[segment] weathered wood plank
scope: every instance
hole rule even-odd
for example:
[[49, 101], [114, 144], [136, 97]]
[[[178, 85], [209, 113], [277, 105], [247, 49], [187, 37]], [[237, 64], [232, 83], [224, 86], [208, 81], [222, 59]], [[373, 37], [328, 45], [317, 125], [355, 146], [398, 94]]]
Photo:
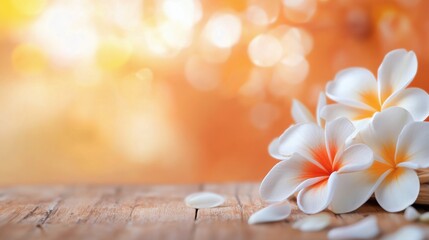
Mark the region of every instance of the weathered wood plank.
[[[327, 231], [311, 233], [302, 233], [292, 228], [291, 223], [305, 216], [297, 207], [292, 199], [293, 212], [288, 220], [270, 224], [248, 225], [247, 220], [254, 212], [267, 205], [260, 200], [258, 193], [258, 185], [253, 183], [232, 184], [177, 185], [107, 186], [28, 186], [0, 188], [0, 239], [125, 239], [269, 239], [326, 239]], [[353, 213], [337, 215], [332, 214], [334, 221], [333, 226], [338, 226], [353, 223], [369, 215], [376, 215], [383, 233], [389, 233], [407, 224], [402, 213], [393, 214], [384, 212], [374, 201], [371, 201]], [[210, 191], [225, 195], [226, 201], [224, 205], [217, 208], [196, 210], [186, 207], [183, 200], [187, 195], [199, 191]], [[428, 206], [417, 206], [421, 212], [428, 210]], [[420, 223], [419, 225], [429, 230], [428, 226]]]

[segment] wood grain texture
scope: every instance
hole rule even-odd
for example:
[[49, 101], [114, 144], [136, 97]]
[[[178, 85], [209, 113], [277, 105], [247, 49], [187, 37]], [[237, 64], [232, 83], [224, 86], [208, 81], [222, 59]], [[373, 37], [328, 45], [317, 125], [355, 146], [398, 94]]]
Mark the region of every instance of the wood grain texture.
[[[326, 239], [327, 231], [311, 233], [303, 233], [291, 228], [291, 223], [305, 216], [293, 203], [293, 213], [288, 220], [276, 223], [256, 225], [248, 225], [247, 221], [251, 214], [266, 205], [258, 196], [258, 185], [253, 183], [234, 184], [171, 185], [115, 186], [28, 186], [0, 188], [0, 239], [124, 239], [274, 239]], [[375, 202], [371, 201], [353, 213], [337, 215], [331, 213], [334, 220], [333, 227], [353, 223], [369, 215], [376, 215], [379, 220], [379, 224], [384, 234], [389, 233], [409, 223], [404, 220], [402, 213], [386, 213]], [[226, 203], [217, 208], [196, 210], [185, 206], [183, 200], [187, 195], [198, 191], [212, 191], [226, 196]], [[422, 212], [429, 210], [427, 205], [419, 205], [418, 210]], [[427, 230], [429, 225], [420, 224]]]

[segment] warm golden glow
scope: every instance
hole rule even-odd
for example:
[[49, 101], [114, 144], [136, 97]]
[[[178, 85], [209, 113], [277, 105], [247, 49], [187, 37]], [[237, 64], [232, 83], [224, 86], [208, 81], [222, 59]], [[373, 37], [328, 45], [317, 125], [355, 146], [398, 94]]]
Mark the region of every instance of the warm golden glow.
[[[419, 72], [413, 85], [427, 89], [429, 55], [424, 43], [428, 42], [426, 11], [429, 7], [429, 1], [420, 1], [412, 5], [403, 0], [361, 1], [280, 0], [273, 1], [261, 0], [204, 1], [198, 0], [111, 0], [96, 1], [83, 0], [1, 0], [0, 8], [0, 184], [28, 183], [133, 182], [139, 183], [260, 180], [275, 162], [267, 154], [267, 144], [291, 123], [290, 110], [291, 98], [298, 98], [313, 110], [319, 93], [341, 68], [363, 65], [375, 73], [385, 53], [396, 48], [414, 49], [419, 59]], [[326, 150], [318, 149], [314, 155], [330, 172], [340, 166], [332, 166]], [[361, 97], [377, 111], [381, 109], [375, 93], [367, 93]], [[375, 111], [363, 111], [356, 119], [372, 116]], [[324, 176], [324, 171], [309, 169], [309, 174]], [[396, 157], [396, 164], [406, 157]]]

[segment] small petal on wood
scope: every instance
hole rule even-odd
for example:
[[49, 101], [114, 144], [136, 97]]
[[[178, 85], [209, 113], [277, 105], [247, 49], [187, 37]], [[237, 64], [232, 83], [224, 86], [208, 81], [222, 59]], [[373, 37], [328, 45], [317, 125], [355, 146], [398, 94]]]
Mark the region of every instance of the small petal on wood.
[[328, 238], [331, 239], [370, 239], [374, 238], [378, 235], [380, 231], [377, 222], [377, 218], [374, 216], [370, 216], [354, 224], [342, 227], [334, 228], [328, 232]]
[[424, 230], [419, 227], [415, 226], [406, 226], [393, 233], [382, 238], [382, 240], [405, 240], [403, 239], [412, 240], [421, 240], [425, 239], [425, 234]]
[[256, 212], [249, 218], [248, 223], [250, 224], [254, 224], [272, 222], [281, 221], [285, 219], [289, 216], [291, 212], [291, 208], [288, 202], [280, 202], [282, 203], [278, 203], [270, 205]]
[[304, 217], [304, 218], [297, 221], [292, 225], [293, 228], [298, 229], [304, 232], [310, 232], [323, 230], [331, 224], [331, 218], [329, 214], [327, 213], [320, 213], [318, 214], [312, 215]]
[[423, 222], [429, 222], [429, 212], [427, 212], [423, 213], [421, 216], [420, 214], [419, 220]]
[[198, 209], [203, 208], [211, 208], [216, 207], [221, 205], [225, 202], [225, 198], [222, 196], [218, 194], [210, 192], [197, 192], [199, 193], [194, 193], [189, 195], [185, 198], [185, 202], [187, 206]]
[[414, 207], [410, 206], [411, 207], [406, 208], [404, 212], [404, 216], [407, 221], [417, 221], [415, 220], [419, 219], [420, 215], [421, 215]]

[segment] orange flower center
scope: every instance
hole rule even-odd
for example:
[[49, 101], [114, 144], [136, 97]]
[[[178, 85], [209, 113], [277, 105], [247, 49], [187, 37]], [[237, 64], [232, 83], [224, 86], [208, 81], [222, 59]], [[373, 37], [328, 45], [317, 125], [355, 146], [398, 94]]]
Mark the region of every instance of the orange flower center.
[[309, 162], [305, 164], [303, 179], [313, 178], [318, 177], [328, 177], [334, 172], [339, 170], [340, 166], [339, 162], [334, 162], [335, 157], [337, 153], [337, 146], [334, 144], [329, 144], [329, 150], [323, 145], [317, 147], [311, 150], [312, 158], [319, 163], [321, 167]]
[[399, 163], [407, 161], [409, 157], [404, 152], [400, 151], [396, 154], [396, 143], [392, 142], [387, 144], [380, 150], [379, 155], [384, 161], [375, 161], [369, 170], [372, 177], [377, 178], [387, 171], [392, 170], [388, 177], [395, 176], [403, 172], [400, 167], [396, 167]]
[[360, 112], [352, 119], [355, 120], [359, 120], [367, 118], [371, 118], [376, 112], [380, 112], [382, 110], [382, 106], [379, 101], [377, 92], [365, 92], [360, 94], [361, 96], [361, 101], [369, 106], [373, 108], [373, 110], [360, 110]]

